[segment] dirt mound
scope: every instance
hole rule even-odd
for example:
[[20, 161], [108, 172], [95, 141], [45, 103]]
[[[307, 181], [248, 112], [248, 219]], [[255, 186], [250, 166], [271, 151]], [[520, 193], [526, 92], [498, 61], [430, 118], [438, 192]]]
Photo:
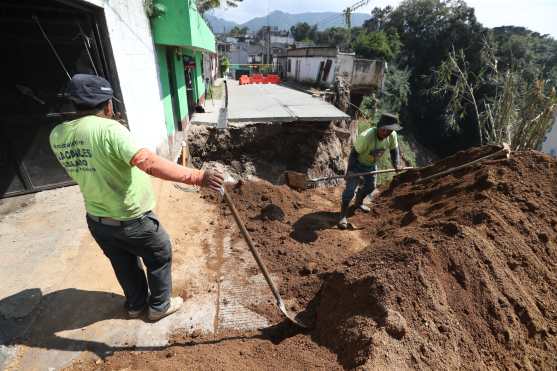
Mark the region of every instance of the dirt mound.
[[[557, 369], [557, 161], [538, 152], [515, 152], [510, 159], [490, 160], [423, 183], [419, 179], [493, 152], [495, 147], [482, 147], [458, 153], [431, 166], [399, 175], [376, 198], [370, 215], [356, 214], [350, 218], [363, 231], [340, 231], [335, 227], [340, 189], [313, 189], [300, 193], [264, 182], [244, 182], [229, 190], [269, 270], [278, 278], [280, 291], [294, 311], [305, 310], [306, 318], [314, 320], [315, 328], [307, 333], [298, 333], [292, 327], [280, 340], [262, 333], [247, 339], [234, 338], [223, 341], [196, 342], [191, 347], [178, 344], [170, 348], [175, 363], [166, 362], [169, 349], [135, 356], [123, 353], [111, 357], [106, 364], [117, 367], [147, 368], [158, 362], [168, 370], [187, 363], [203, 369], [252, 369], [271, 368], [294, 369], [336, 368], [391, 369]], [[276, 308], [270, 304], [254, 309], [278, 322], [281, 318]], [[222, 212], [232, 218], [223, 204]]]
[[514, 368], [557, 369], [557, 183], [557, 161], [537, 152], [515, 153], [511, 159], [490, 161], [435, 180], [419, 183], [419, 178], [485, 155], [495, 149], [485, 147], [460, 153], [431, 167], [399, 176], [378, 198], [370, 218], [358, 216], [354, 220], [365, 225], [371, 244], [365, 251], [349, 259], [343, 268], [328, 277], [320, 293], [314, 340], [334, 350], [345, 367], [364, 366], [373, 369], [386, 367], [455, 369]]

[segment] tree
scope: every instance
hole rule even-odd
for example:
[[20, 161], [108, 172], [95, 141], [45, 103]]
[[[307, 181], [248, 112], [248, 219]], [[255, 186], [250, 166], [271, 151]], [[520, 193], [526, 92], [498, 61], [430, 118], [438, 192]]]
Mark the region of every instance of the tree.
[[466, 147], [478, 141], [477, 132], [472, 130], [473, 126], [459, 121], [462, 130], [457, 130], [447, 124], [446, 110], [449, 100], [446, 96], [429, 94], [433, 84], [433, 73], [447, 57], [452, 47], [456, 50], [465, 49], [469, 71], [475, 74], [481, 67], [481, 51], [486, 31], [476, 20], [473, 9], [460, 0], [405, 0], [395, 9], [374, 10], [372, 18], [366, 25], [369, 30], [377, 29], [399, 41], [400, 51], [392, 61], [402, 69], [406, 68], [411, 72], [409, 80], [410, 92], [408, 103], [401, 113], [405, 126], [411, 128], [422, 143], [433, 148], [440, 154], [447, 154]]
[[362, 27], [369, 32], [374, 32], [384, 30], [384, 26], [390, 21], [390, 15], [394, 9], [390, 6], [388, 6], [384, 8], [375, 7], [371, 13], [371, 18], [365, 21]]
[[322, 31], [316, 32], [313, 40], [317, 45], [337, 46], [342, 49], [349, 45], [349, 33], [347, 29], [342, 27], [332, 27]]
[[239, 37], [244, 36], [246, 35], [249, 29], [246, 27], [235, 26], [230, 30], [229, 35], [232, 36]]
[[236, 7], [240, 4], [237, 4], [241, 2], [244, 0], [198, 0], [197, 4], [197, 8], [200, 13], [203, 14], [207, 11], [212, 9], [217, 8], [224, 4], [230, 7]]
[[[442, 94], [450, 96], [450, 102], [447, 108], [448, 121], [451, 126], [458, 127], [457, 121], [473, 121], [481, 143], [510, 143], [512, 150], [536, 149], [540, 148], [547, 133], [551, 128], [557, 108], [557, 95], [554, 87], [546, 88], [547, 82], [539, 78], [531, 82], [513, 65], [505, 71], [500, 70], [493, 46], [486, 43], [483, 52], [485, 67], [477, 74], [470, 74], [464, 52], [452, 50], [435, 74], [435, 84], [432, 94]], [[482, 93], [482, 86], [495, 86], [494, 94]], [[474, 120], [465, 120], [469, 110], [474, 111]]]
[[230, 66], [230, 62], [228, 58], [225, 56], [224, 56], [220, 58], [220, 68], [221, 76], [224, 77], [228, 71]]
[[411, 73], [408, 68], [401, 69], [392, 63], [388, 68], [384, 81], [384, 86], [380, 103], [381, 109], [388, 112], [397, 113], [401, 111], [408, 103], [408, 97], [410, 94], [410, 89], [409, 80]]
[[384, 32], [380, 31], [370, 33], [363, 31], [358, 34], [353, 44], [353, 48], [356, 54], [365, 58], [376, 59], [382, 59], [387, 61], [391, 61], [395, 55], [395, 54], [391, 47], [388, 37]]
[[315, 39], [317, 31], [317, 25], [310, 26], [307, 22], [302, 22], [295, 25], [291, 27], [290, 31], [295, 41], [312, 41]]

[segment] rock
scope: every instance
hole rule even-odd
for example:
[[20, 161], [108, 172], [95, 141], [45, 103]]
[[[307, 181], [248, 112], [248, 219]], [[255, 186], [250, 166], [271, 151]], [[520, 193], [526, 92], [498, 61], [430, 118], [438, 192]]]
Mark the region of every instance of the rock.
[[303, 275], [315, 274], [318, 273], [318, 269], [315, 263], [311, 262], [309, 262], [301, 269], [300, 274]]
[[388, 334], [392, 337], [396, 339], [402, 339], [406, 335], [407, 331], [407, 323], [404, 317], [397, 311], [391, 309], [387, 309], [387, 315], [385, 321], [385, 329]]
[[274, 204], [270, 204], [261, 209], [261, 218], [264, 220], [269, 220], [273, 221], [277, 220], [279, 221], [283, 221], [285, 217], [285, 214], [283, 210], [278, 206]]
[[440, 333], [446, 333], [450, 330], [449, 329], [446, 325], [442, 324], [438, 326], [438, 329]]

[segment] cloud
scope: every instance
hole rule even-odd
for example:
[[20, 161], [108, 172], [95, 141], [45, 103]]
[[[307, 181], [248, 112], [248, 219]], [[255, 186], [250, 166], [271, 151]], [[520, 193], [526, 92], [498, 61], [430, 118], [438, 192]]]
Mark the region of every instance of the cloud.
[[[523, 26], [543, 34], [550, 34], [557, 39], [557, 23], [554, 19], [557, 15], [557, 0], [467, 0], [468, 4], [475, 8], [478, 20], [486, 26], [493, 27], [507, 25]], [[353, 4], [357, 1], [355, 0], [244, 0], [237, 8], [219, 9], [214, 12], [216, 16], [242, 23], [256, 17], [261, 17], [274, 10], [279, 10], [290, 13], [340, 11]], [[376, 6], [383, 7], [387, 5], [397, 6], [402, 0], [373, 0], [370, 5], [360, 8], [357, 12], [370, 13], [371, 9]]]

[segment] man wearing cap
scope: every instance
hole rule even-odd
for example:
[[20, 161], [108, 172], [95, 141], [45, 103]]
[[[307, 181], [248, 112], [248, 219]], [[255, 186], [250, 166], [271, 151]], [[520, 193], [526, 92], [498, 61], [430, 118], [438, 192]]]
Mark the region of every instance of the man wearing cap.
[[[396, 131], [400, 130], [401, 126], [398, 123], [398, 117], [391, 114], [383, 113], [380, 118], [377, 127], [372, 127], [363, 131], [357, 135], [353, 148], [349, 157], [347, 174], [372, 172], [377, 170], [376, 163], [387, 150], [389, 150], [392, 164], [395, 169], [399, 169], [399, 151]], [[365, 212], [369, 212], [370, 208], [363, 204], [364, 199], [374, 191], [376, 183], [376, 179], [375, 175], [367, 175], [360, 177], [354, 177], [346, 179], [346, 187], [342, 195], [339, 228], [346, 229], [348, 226], [347, 214], [350, 203], [356, 193], [355, 208]]]
[[[87, 213], [87, 224], [92, 235], [110, 261], [126, 299], [125, 306], [130, 318], [139, 317], [144, 310], [148, 309], [148, 320], [156, 321], [177, 311], [184, 304], [181, 297], [171, 297], [172, 286], [171, 277], [172, 246], [168, 235], [153, 212], [155, 201], [150, 175], [166, 180], [202, 186], [218, 191], [223, 183], [223, 175], [212, 171], [201, 171], [180, 166], [159, 156], [147, 149], [136, 145], [129, 131], [119, 123], [113, 120], [113, 91], [109, 82], [103, 78], [94, 75], [76, 74], [70, 81], [66, 94], [76, 107], [77, 117], [55, 126], [50, 136], [51, 147], [60, 163], [79, 186], [83, 196]], [[140, 257], [146, 268], [146, 276], [141, 264]]]

